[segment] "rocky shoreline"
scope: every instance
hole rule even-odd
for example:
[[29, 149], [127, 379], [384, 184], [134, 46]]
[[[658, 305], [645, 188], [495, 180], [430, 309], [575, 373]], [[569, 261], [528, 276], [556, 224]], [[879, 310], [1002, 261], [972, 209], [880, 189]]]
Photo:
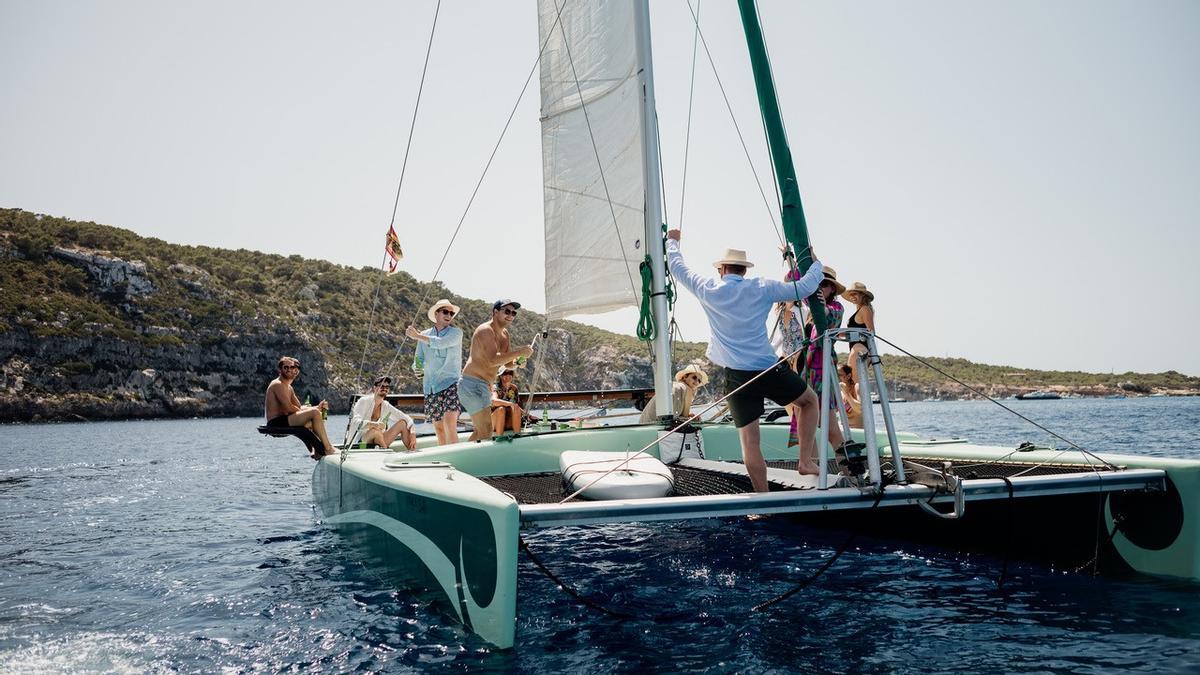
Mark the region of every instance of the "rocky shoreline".
[[[318, 260], [172, 244], [108, 226], [38, 215], [16, 209], [0, 209], [0, 422], [261, 416], [264, 391], [280, 355], [296, 356], [305, 366], [296, 387], [301, 398], [328, 399], [335, 413], [347, 411], [349, 397], [373, 374], [385, 371], [395, 379], [393, 391], [419, 392], [419, 383], [406, 364], [412, 352], [396, 322], [424, 318], [418, 305], [443, 296], [462, 307], [459, 326], [475, 326], [491, 314], [488, 302], [459, 297], [438, 284], [423, 284], [403, 272], [381, 279], [379, 270], [350, 268]], [[961, 359], [916, 359], [883, 355], [884, 368], [892, 398], [950, 400], [976, 397], [955, 378], [992, 397], [1005, 398], [1035, 390], [1090, 397], [1200, 394], [1200, 379], [1175, 373], [1106, 375], [1036, 371], [972, 363]], [[521, 388], [548, 391], [645, 387], [652, 383], [651, 365], [644, 345], [632, 338], [569, 322], [555, 322], [539, 345], [531, 370], [519, 377]], [[703, 343], [676, 342], [676, 368], [695, 363], [712, 377], [703, 399], [725, 389], [720, 372], [703, 358]], [[514, 328], [514, 343], [526, 343], [549, 323], [531, 311]], [[364, 334], [379, 316], [392, 318], [392, 325]]]

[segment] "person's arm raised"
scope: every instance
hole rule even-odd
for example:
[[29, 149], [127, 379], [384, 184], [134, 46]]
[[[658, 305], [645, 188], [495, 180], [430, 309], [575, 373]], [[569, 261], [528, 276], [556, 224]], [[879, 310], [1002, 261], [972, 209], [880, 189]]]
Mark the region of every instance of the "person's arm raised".
[[772, 301], [779, 302], [806, 298], [817, 290], [823, 278], [823, 266], [819, 260], [814, 260], [805, 274], [798, 280], [794, 282], [786, 282], [771, 280], [765, 280], [768, 288], [770, 289]]
[[667, 234], [668, 239], [666, 247], [668, 264], [672, 277], [682, 286], [694, 295], [698, 294], [704, 279], [701, 275], [690, 270], [684, 261], [680, 249], [681, 232], [677, 229], [670, 229]]

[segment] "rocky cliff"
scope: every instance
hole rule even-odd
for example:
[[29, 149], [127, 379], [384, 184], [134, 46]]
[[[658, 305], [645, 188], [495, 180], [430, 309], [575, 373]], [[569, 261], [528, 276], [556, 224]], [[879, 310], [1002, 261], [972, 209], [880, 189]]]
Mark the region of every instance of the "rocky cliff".
[[[398, 379], [398, 391], [419, 391], [419, 383], [409, 370], [413, 343], [401, 341], [403, 323], [383, 327], [381, 317], [424, 317], [413, 305], [447, 297], [464, 308], [458, 325], [472, 328], [491, 314], [485, 302], [459, 297], [438, 284], [422, 284], [404, 273], [381, 279], [379, 271], [258, 253], [172, 245], [115, 228], [43, 216], [17, 210], [0, 211], [0, 421], [239, 415], [261, 415], [265, 385], [273, 378], [279, 355], [295, 356], [304, 366], [296, 387], [300, 395], [328, 399], [336, 412], [345, 410], [349, 394], [375, 373], [387, 371]], [[571, 322], [556, 322], [539, 344], [535, 382], [522, 383], [542, 390], [647, 386], [653, 378], [646, 348], [635, 340]], [[526, 343], [546, 323], [540, 315], [523, 312], [513, 338]], [[677, 351], [679, 359], [696, 361], [704, 346], [684, 343]], [[369, 317], [375, 285], [383, 283], [374, 321]], [[376, 325], [368, 341], [364, 326]]]

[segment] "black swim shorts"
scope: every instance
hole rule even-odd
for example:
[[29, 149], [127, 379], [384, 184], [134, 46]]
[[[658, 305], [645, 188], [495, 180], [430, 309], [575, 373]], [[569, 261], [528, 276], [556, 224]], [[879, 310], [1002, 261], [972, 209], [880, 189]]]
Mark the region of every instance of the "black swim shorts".
[[[769, 398], [779, 405], [786, 405], [792, 403], [806, 391], [807, 385], [802, 377], [784, 362], [777, 364], [761, 376], [727, 399], [735, 426], [741, 428], [758, 419], [764, 413], [764, 398]], [[748, 371], [725, 368], [726, 393], [733, 391], [758, 375], [758, 371]]]

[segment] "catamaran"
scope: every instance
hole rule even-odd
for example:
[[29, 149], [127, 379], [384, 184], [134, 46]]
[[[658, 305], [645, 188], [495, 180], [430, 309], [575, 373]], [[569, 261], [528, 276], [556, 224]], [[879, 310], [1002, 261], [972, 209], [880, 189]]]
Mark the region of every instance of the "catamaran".
[[[599, 312], [644, 302], [658, 330], [652, 331], [654, 388], [661, 423], [590, 428], [537, 426], [493, 441], [437, 446], [434, 437], [421, 438], [416, 451], [350, 449], [317, 461], [311, 487], [325, 521], [410, 587], [430, 589], [465, 627], [501, 649], [514, 645], [519, 584], [517, 562], [525, 529], [784, 513], [815, 524], [925, 532], [954, 544], [964, 539], [1004, 536], [1010, 549], [1052, 553], [1062, 565], [1094, 564], [1192, 580], [1200, 579], [1200, 462], [1136, 456], [1098, 455], [1079, 448], [989, 447], [959, 439], [929, 440], [895, 429], [875, 335], [859, 328], [822, 331], [825, 364], [818, 438], [820, 475], [800, 476], [782, 422], [762, 425], [771, 491], [754, 493], [742, 463], [737, 431], [730, 422], [680, 421], [671, 408], [672, 355], [666, 327], [669, 316], [648, 0], [588, 3], [539, 0], [541, 97], [546, 246], [546, 305], [550, 318]], [[807, 265], [808, 233], [754, 0], [738, 0], [782, 202], [784, 229], [800, 269]], [[860, 364], [860, 401], [879, 400], [879, 414], [863, 406], [863, 430], [849, 427], [830, 359], [835, 341], [865, 341], [869, 349]], [[832, 449], [823, 430], [838, 424], [852, 443]], [[814, 320], [824, 329], [821, 303], [813, 301]]]

